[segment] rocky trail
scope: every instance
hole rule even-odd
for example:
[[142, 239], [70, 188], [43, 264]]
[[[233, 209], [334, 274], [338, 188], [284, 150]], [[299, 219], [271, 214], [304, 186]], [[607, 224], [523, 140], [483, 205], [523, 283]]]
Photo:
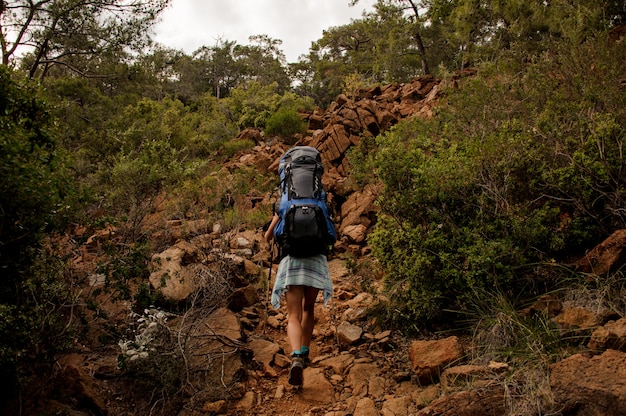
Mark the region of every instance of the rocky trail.
[[[174, 414], [186, 415], [414, 415], [440, 395], [439, 375], [444, 366], [462, 359], [462, 342], [456, 337], [410, 343], [399, 334], [380, 327], [376, 319], [367, 316], [378, 300], [376, 295], [363, 289], [359, 273], [349, 269], [344, 259], [334, 258], [329, 261], [334, 290], [333, 300], [326, 307], [319, 297], [316, 306], [316, 325], [311, 351], [311, 366], [305, 369], [303, 387], [293, 387], [286, 382], [290, 363], [286, 334], [286, 313], [284, 304], [276, 311], [269, 303], [270, 294], [265, 284], [246, 284], [246, 280], [261, 273], [267, 278], [270, 267], [261, 269], [245, 257], [231, 256], [229, 262], [233, 275], [241, 278], [238, 285], [224, 300], [209, 308], [202, 307], [204, 303], [215, 304], [214, 299], [197, 300], [189, 315], [160, 312], [144, 315], [133, 336], [137, 339], [150, 339], [162, 347], [171, 337], [186, 338], [180, 347], [185, 360], [190, 394], [183, 410]], [[148, 414], [146, 398], [127, 390], [119, 365], [120, 350], [91, 350], [87, 346], [83, 352], [60, 357], [57, 379], [82, 407], [86, 414], [136, 415]], [[154, 278], [160, 271], [191, 270], [198, 274], [198, 246], [180, 242], [160, 254], [159, 270], [152, 273]], [[164, 363], [147, 357], [154, 353], [147, 348], [146, 358], [141, 358], [141, 347], [126, 356], [137, 365], [155, 366]], [[127, 312], [116, 303], [104, 304], [102, 313], [128, 323]], [[249, 231], [229, 236], [244, 251], [249, 245]], [[363, 268], [360, 273], [367, 273], [372, 289], [380, 284], [379, 276], [372, 276], [371, 268]], [[163, 289], [172, 297], [180, 296], [183, 286], [171, 285]], [[152, 410], [158, 414], [157, 410], [168, 406], [162, 402]], [[210, 282], [211, 291], [220, 286]], [[156, 321], [154, 326], [142, 325]], [[271, 275], [276, 275], [275, 263]]]
[[[80, 226], [68, 233], [63, 244], [71, 261], [71, 275], [83, 283], [78, 293], [86, 300], [78, 312], [89, 330], [71, 353], [59, 356], [51, 379], [41, 381], [14, 414], [114, 415], [119, 416], [152, 415], [198, 416], [203, 415], [319, 415], [323, 416], [494, 415], [626, 415], [626, 320], [598, 309], [594, 304], [567, 303], [546, 296], [522, 313], [545, 314], [562, 334], [577, 333], [578, 344], [572, 347], [572, 355], [552, 365], [550, 374], [539, 374], [536, 380], [519, 380], [510, 364], [479, 356], [469, 338], [445, 332], [409, 339], [382, 326], [373, 312], [383, 297], [381, 275], [367, 245], [367, 236], [376, 222], [377, 186], [354, 189], [345, 154], [365, 138], [375, 136], [407, 117], [431, 117], [433, 106], [446, 88], [474, 72], [468, 70], [446, 82], [426, 77], [405, 85], [376, 86], [351, 96], [340, 95], [330, 108], [303, 115], [309, 122], [309, 133], [296, 142], [320, 149], [326, 170], [323, 182], [336, 212], [335, 221], [339, 237], [329, 261], [334, 289], [333, 299], [327, 307], [318, 299], [310, 366], [304, 370], [304, 385], [297, 389], [286, 383], [289, 365], [285, 306], [275, 311], [268, 302], [277, 264], [270, 269], [273, 248], [262, 239], [262, 230], [242, 226], [229, 228], [207, 217], [173, 218], [167, 217], [168, 198], [165, 194], [142, 223], [142, 231], [150, 237], [152, 252], [149, 282], [133, 282], [135, 291], [145, 284], [159, 291], [169, 304], [184, 306], [168, 310], [155, 308], [133, 315], [129, 301], [119, 301], [107, 289], [107, 278], [95, 271], [105, 246], [124, 245], [122, 230], [109, 226], [89, 235]], [[268, 175], [276, 172], [278, 158], [291, 145], [264, 137], [259, 130], [245, 130], [239, 137], [255, 140], [256, 147], [233, 158], [221, 170], [225, 181], [236, 169], [247, 168]], [[626, 234], [618, 232], [580, 261], [580, 268], [599, 275], [622, 265]], [[249, 210], [271, 207], [273, 194], [252, 194], [229, 202]]]
[[[367, 320], [365, 314], [376, 301], [374, 297], [363, 290], [340, 258], [329, 261], [336, 298], [325, 308], [320, 299], [316, 307], [316, 326], [311, 352], [312, 365], [304, 371], [304, 385], [300, 388], [291, 386], [286, 382], [290, 361], [285, 329], [286, 317], [284, 304], [279, 310], [262, 306], [263, 310], [268, 312], [266, 322], [260, 322], [258, 327], [248, 338], [248, 344], [253, 351], [254, 368], [242, 396], [230, 410], [234, 414], [300, 415], [309, 414], [336, 415], [389, 415], [414, 414], [420, 406], [413, 403], [426, 404], [436, 397], [438, 389], [432, 386], [420, 387], [415, 381], [406, 341], [391, 332], [377, 327], [375, 320]], [[216, 413], [228, 411], [228, 403], [218, 402], [206, 407], [216, 406]]]

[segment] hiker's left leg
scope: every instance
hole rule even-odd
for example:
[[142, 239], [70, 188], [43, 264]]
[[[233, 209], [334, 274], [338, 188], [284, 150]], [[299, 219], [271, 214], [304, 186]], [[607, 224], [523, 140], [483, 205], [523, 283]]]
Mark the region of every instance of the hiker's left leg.
[[300, 352], [301, 343], [303, 336], [303, 329], [301, 324], [303, 317], [302, 309], [305, 290], [305, 286], [295, 286], [291, 285], [286, 293], [287, 312], [288, 316], [287, 329], [287, 335], [290, 347], [292, 352], [296, 351]]
[[300, 346], [304, 346], [309, 347], [311, 342], [315, 321], [314, 308], [319, 289], [311, 287], [305, 287], [304, 290], [303, 299], [302, 316], [301, 320], [302, 334]]

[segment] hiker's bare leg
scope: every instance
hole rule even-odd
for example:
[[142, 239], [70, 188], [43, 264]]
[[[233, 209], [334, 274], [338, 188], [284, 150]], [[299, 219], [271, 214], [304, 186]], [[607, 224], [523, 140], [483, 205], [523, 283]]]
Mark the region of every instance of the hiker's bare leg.
[[314, 309], [315, 303], [319, 290], [311, 287], [305, 287], [303, 299], [303, 309], [301, 323], [302, 331], [301, 346], [310, 346], [315, 322]]
[[303, 338], [303, 329], [301, 324], [303, 317], [302, 308], [303, 310], [303, 301], [305, 290], [305, 286], [289, 286], [288, 290], [286, 293], [286, 298], [288, 318], [287, 327], [287, 335], [290, 347], [292, 352], [300, 350], [302, 338]]

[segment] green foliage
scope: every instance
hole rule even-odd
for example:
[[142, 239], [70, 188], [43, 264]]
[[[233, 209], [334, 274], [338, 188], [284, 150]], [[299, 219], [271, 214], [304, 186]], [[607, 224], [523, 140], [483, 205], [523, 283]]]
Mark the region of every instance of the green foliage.
[[224, 152], [227, 157], [230, 157], [243, 150], [249, 150], [253, 148], [255, 144], [254, 142], [248, 139], [234, 139], [224, 143]]
[[[435, 0], [430, 3], [425, 19], [431, 23], [427, 28], [427, 44], [439, 45], [437, 38], [447, 41], [442, 45], [448, 53], [441, 61], [449, 69], [457, 69], [468, 63], [472, 65], [496, 60], [501, 56], [511, 52], [519, 53], [525, 57], [536, 56], [550, 49], [550, 44], [554, 38], [572, 45], [580, 44], [604, 31], [623, 16], [623, 5], [615, 1], [593, 0], [577, 0], [565, 3], [531, 2], [520, 0], [461, 0], [454, 2], [443, 0]], [[430, 47], [429, 56], [437, 54], [436, 48]]]
[[245, 68], [243, 72], [244, 80], [253, 80], [263, 85], [270, 85], [275, 84], [279, 93], [283, 93], [289, 89], [290, 81], [285, 66], [286, 60], [285, 56], [279, 48], [283, 41], [274, 39], [266, 35], [255, 35], [248, 38], [253, 44], [244, 46], [238, 44], [234, 49], [234, 54], [238, 64]]
[[[65, 170], [63, 154], [56, 146], [56, 140], [49, 132], [50, 122], [46, 105], [37, 89], [28, 83], [21, 81], [5, 66], [0, 66], [0, 182], [0, 269], [2, 273], [0, 284], [0, 332], [3, 342], [0, 352], [0, 377], [16, 389], [20, 386], [25, 370], [38, 364], [47, 365], [54, 354], [67, 346], [67, 338], [71, 334], [63, 314], [67, 311], [58, 305], [69, 304], [70, 292], [62, 279], [62, 262], [42, 248], [42, 240], [46, 232], [53, 231], [68, 209], [63, 198], [71, 192]], [[16, 391], [4, 391], [0, 393], [4, 398]]]
[[13, 3], [9, 5], [11, 12], [2, 14], [2, 27], [11, 27], [12, 32], [20, 35], [6, 37], [2, 32], [2, 64], [8, 65], [16, 53], [26, 47], [31, 53], [21, 60], [27, 66], [31, 77], [38, 75], [42, 78], [48, 74], [52, 68], [84, 74], [101, 74], [109, 68], [101, 62], [105, 57], [124, 55], [124, 51], [140, 51], [149, 43], [148, 30], [171, 0], [140, 0], [129, 4], [122, 0], [101, 0], [93, 1], [77, 0], [70, 2], [39, 3], [25, 2]]
[[[138, 241], [129, 245], [124, 246], [110, 242], [103, 245], [104, 253], [108, 254], [105, 261], [98, 265], [96, 272], [106, 276], [105, 285], [105, 290], [112, 295], [112, 300], [117, 301], [128, 301], [134, 298], [135, 294], [134, 286], [137, 282], [146, 281], [149, 276], [147, 265], [149, 261], [150, 247], [147, 242]], [[138, 292], [140, 297], [145, 296], [145, 293]]]
[[405, 14], [409, 8], [404, 8], [395, 1], [378, 1], [374, 6], [374, 11], [346, 25], [329, 28], [323, 32], [323, 36], [313, 43], [308, 55], [297, 65], [292, 67], [300, 82], [297, 88], [315, 99], [318, 106], [327, 107], [346, 88], [349, 94], [356, 81], [370, 86], [378, 83], [407, 82], [419, 75], [425, 75], [418, 39], [423, 28], [423, 23], [411, 15]]
[[182, 135], [188, 140], [185, 144], [185, 148], [190, 157], [199, 158], [208, 158], [214, 151], [218, 150], [239, 133], [239, 128], [235, 122], [231, 121], [231, 114], [227, 102], [218, 99], [209, 95], [204, 95], [194, 107], [189, 108], [185, 124], [189, 126], [188, 134]]
[[241, 129], [252, 127], [265, 127], [269, 117], [278, 111], [283, 108], [287, 111], [295, 111], [303, 109], [313, 109], [312, 99], [305, 97], [299, 97], [292, 93], [288, 93], [280, 94], [277, 90], [277, 84], [264, 85], [258, 82], [251, 82], [243, 84], [232, 90], [230, 96], [225, 99], [226, 104], [233, 120], [238, 126]]
[[256, 82], [250, 82], [236, 88], [231, 91], [230, 96], [225, 99], [232, 118], [239, 128], [243, 129], [251, 127], [261, 127], [265, 125], [266, 120], [273, 108], [276, 108], [279, 96], [275, 91], [277, 85], [264, 86]]
[[[623, 144], [626, 134], [625, 96], [616, 82], [610, 84], [606, 79], [618, 80], [624, 74], [620, 66], [625, 52], [622, 44], [606, 52], [601, 39], [577, 45], [555, 44], [553, 51], [535, 63], [520, 67], [514, 54], [496, 65], [484, 65], [480, 75], [464, 83], [463, 87], [449, 94], [446, 107], [439, 107], [437, 117], [431, 120], [404, 122], [379, 139], [374, 161], [377, 175], [385, 187], [380, 201], [381, 215], [377, 229], [371, 239], [375, 253], [387, 271], [387, 285], [400, 317], [427, 322], [443, 317], [444, 308], [464, 312], [472, 300], [494, 291], [522, 293], [554, 285], [549, 273], [538, 273], [544, 264], [578, 255], [617, 228], [623, 228], [626, 220], [620, 207], [624, 197]], [[531, 271], [537, 276], [529, 282], [528, 277]]]
[[[62, 197], [68, 189], [63, 174], [62, 153], [56, 149], [55, 139], [48, 133], [49, 121], [47, 108], [35, 89], [28, 85], [14, 80], [11, 72], [5, 67], [0, 67], [0, 171], [3, 179], [0, 185], [0, 260], [5, 268], [12, 268], [11, 263], [16, 264], [23, 260], [23, 251], [39, 241], [42, 232], [53, 220], [57, 211], [62, 208]], [[9, 274], [16, 272], [12, 270]]]
[[293, 109], [281, 108], [270, 116], [266, 122], [265, 133], [270, 136], [275, 135], [285, 138], [289, 138], [299, 133], [305, 133], [307, 129], [306, 123], [298, 113]]
[[137, 151], [119, 154], [115, 159], [113, 165], [109, 170], [101, 172], [102, 178], [107, 190], [107, 199], [114, 209], [121, 213], [141, 205], [155, 196], [167, 185], [175, 183], [182, 177], [183, 169], [178, 157], [178, 152], [170, 146], [168, 142], [162, 141], [144, 142]]

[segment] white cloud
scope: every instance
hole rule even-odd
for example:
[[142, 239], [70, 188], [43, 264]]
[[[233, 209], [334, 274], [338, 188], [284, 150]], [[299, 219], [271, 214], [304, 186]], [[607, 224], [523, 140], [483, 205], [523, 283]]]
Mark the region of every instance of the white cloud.
[[282, 41], [282, 49], [289, 62], [295, 62], [299, 56], [308, 52], [312, 42], [321, 38], [323, 31], [331, 27], [348, 24], [353, 19], [360, 18], [364, 10], [368, 12], [372, 11], [375, 0], [361, 0], [355, 7], [348, 7], [349, 0], [184, 0], [172, 0], [172, 5], [162, 15], [161, 22], [156, 25], [154, 39], [165, 46], [191, 53], [202, 46], [214, 46], [218, 39], [233, 41], [243, 45], [249, 44], [248, 38], [253, 35], [266, 35]]

